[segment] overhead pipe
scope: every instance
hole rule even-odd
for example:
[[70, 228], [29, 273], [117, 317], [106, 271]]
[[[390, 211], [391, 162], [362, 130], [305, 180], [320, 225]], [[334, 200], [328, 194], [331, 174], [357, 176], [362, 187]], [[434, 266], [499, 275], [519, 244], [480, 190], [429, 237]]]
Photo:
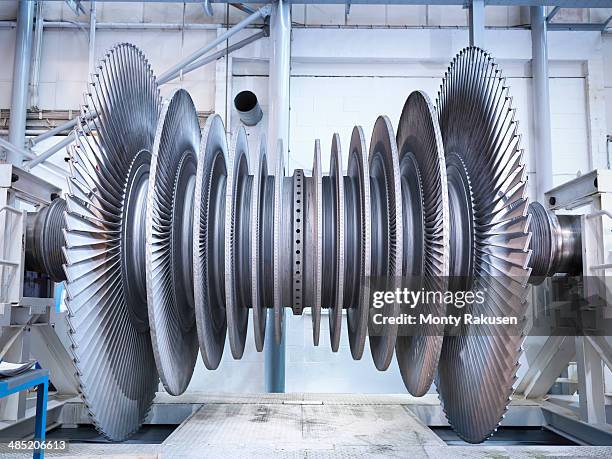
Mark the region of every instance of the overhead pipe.
[[[36, 155], [29, 151], [24, 148], [17, 146], [4, 139], [0, 137], [0, 147], [4, 148], [8, 153], [8, 157], [12, 157], [11, 156], [15, 157], [32, 159], [36, 157]], [[21, 166], [21, 164], [18, 165]]]
[[[6, 140], [0, 137], [0, 147], [14, 154], [24, 158], [33, 159], [37, 157], [34, 153], [23, 148], [20, 148], [12, 144]], [[63, 176], [67, 175], [67, 170], [53, 164], [46, 164], [46, 166], [55, 173]]]
[[[9, 142], [21, 149], [25, 146], [26, 109], [28, 101], [28, 95], [29, 73], [31, 60], [32, 48], [33, 25], [35, 2], [29, 1], [19, 1], [16, 35], [15, 57], [14, 61], [11, 104], [9, 126]], [[9, 149], [7, 158], [8, 162], [20, 166], [24, 158], [22, 154], [17, 154]]]
[[532, 50], [532, 66], [533, 92], [534, 102], [533, 106], [534, 124], [533, 122], [536, 156], [536, 184], [537, 200], [543, 203], [544, 193], [551, 189], [553, 185], [551, 126], [548, 62], [547, 35], [547, 26], [545, 8], [541, 6], [530, 7]]
[[190, 64], [183, 69], [182, 74], [184, 75], [207, 64], [224, 57], [232, 52], [242, 48], [268, 35], [268, 33], [265, 29], [256, 33], [247, 38], [214, 53], [206, 56]]
[[269, 4], [257, 10], [255, 13], [254, 13], [219, 36], [214, 40], [202, 48], [196, 51], [189, 56], [183, 59], [160, 76], [157, 80], [159, 84], [165, 83], [177, 77], [184, 68], [211, 50], [251, 24], [260, 19], [264, 19], [270, 15], [271, 8]]
[[[146, 30], [216, 30], [224, 27], [223, 25], [206, 23], [155, 23], [133, 22], [96, 22], [96, 30], [129, 30], [133, 29]], [[85, 22], [67, 21], [44, 21], [44, 27], [48, 29], [62, 29], [66, 28], [71, 29], [88, 29], [91, 25]], [[11, 21], [0, 21], [0, 27], [11, 27]]]
[[[31, 147], [47, 139], [57, 135], [67, 130], [73, 129], [78, 123], [80, 118], [77, 117], [48, 130], [41, 134], [29, 140], [29, 143]], [[88, 114], [83, 118], [84, 121], [88, 121], [93, 118]]]
[[[278, 154], [282, 155], [288, 150], [289, 132], [289, 114], [290, 52], [291, 24], [290, 4], [285, 0], [278, 0], [274, 5], [270, 20], [270, 35], [272, 42], [270, 64], [269, 89], [268, 150], [269, 158], [275, 162]], [[280, 393], [285, 392], [285, 352], [286, 348], [284, 327], [286, 322], [285, 308], [283, 308], [283, 316], [280, 341], [276, 339], [274, 309], [269, 309], [267, 314], [266, 333], [272, 339], [266, 339], [264, 347], [265, 356], [264, 361], [265, 381], [266, 391]], [[278, 147], [279, 143], [282, 147], [280, 152]], [[284, 164], [289, 167], [288, 160]]]

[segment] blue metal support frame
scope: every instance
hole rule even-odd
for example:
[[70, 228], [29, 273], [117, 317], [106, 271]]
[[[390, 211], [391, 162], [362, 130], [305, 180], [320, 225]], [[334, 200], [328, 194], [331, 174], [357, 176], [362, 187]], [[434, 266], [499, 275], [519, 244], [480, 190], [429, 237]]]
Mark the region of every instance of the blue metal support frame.
[[[0, 399], [16, 393], [29, 389], [33, 387], [37, 387], [37, 394], [36, 413], [34, 441], [39, 442], [39, 446], [45, 441], [46, 429], [46, 420], [48, 395], [49, 373], [47, 369], [35, 369], [16, 376], [0, 379]], [[34, 449], [33, 456], [34, 459], [44, 458], [44, 448], [39, 448]]]

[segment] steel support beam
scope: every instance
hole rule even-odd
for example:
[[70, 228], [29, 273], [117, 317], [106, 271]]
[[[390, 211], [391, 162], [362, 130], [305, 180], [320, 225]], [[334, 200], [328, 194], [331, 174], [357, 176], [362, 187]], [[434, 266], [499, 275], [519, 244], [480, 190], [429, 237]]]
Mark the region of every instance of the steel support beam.
[[604, 385], [604, 381], [602, 360], [597, 351], [591, 344], [587, 337], [576, 337], [576, 355], [578, 374], [578, 387], [580, 411], [580, 416], [582, 420], [589, 423], [602, 424], [606, 424]]
[[545, 22], [550, 23], [555, 16], [559, 11], [562, 8], [558, 6], [555, 6], [548, 15]]
[[180, 72], [187, 66], [201, 57], [208, 52], [212, 50], [225, 41], [237, 33], [258, 20], [264, 19], [270, 15], [271, 8], [270, 5], [266, 5], [255, 12], [233, 27], [229, 29], [207, 45], [188, 56], [162, 74], [157, 80], [159, 84], [165, 83], [179, 76]]
[[469, 5], [469, 32], [470, 46], [475, 46], [484, 48], [485, 18], [485, 10], [484, 12], [485, 5], [484, 0], [472, 0]]
[[34, 158], [26, 162], [22, 167], [26, 170], [30, 170], [36, 166], [42, 163], [69, 145], [75, 140], [75, 136], [73, 132], [52, 146], [44, 152], [38, 155]]
[[[24, 148], [25, 142], [26, 114], [27, 114], [29, 74], [32, 50], [33, 24], [34, 12], [36, 3], [32, 1], [19, 1], [14, 64], [13, 71], [12, 94], [9, 125], [9, 142], [14, 145], [20, 148]], [[23, 160], [23, 156], [9, 150], [7, 158], [8, 162], [20, 166]]]
[[533, 106], [536, 167], [536, 185], [537, 199], [542, 202], [545, 192], [551, 189], [553, 185], [552, 174], [551, 120], [550, 107], [547, 38], [547, 27], [545, 11], [545, 7], [530, 7], [532, 55]]
[[206, 56], [190, 64], [183, 69], [182, 74], [184, 75], [207, 64], [215, 61], [221, 58], [258, 40], [268, 35], [266, 31], [260, 31], [247, 38], [233, 44], [228, 47], [228, 48], [220, 50], [212, 54]]
[[[285, 0], [279, 0], [273, 6], [270, 21], [271, 52], [269, 82], [268, 154], [272, 161], [276, 162], [278, 154], [286, 156], [284, 165], [290, 169], [288, 150], [289, 142], [290, 60], [291, 23], [290, 4]], [[285, 392], [285, 334], [283, 329], [282, 339], [278, 344], [274, 338], [274, 312], [272, 308], [268, 310], [266, 335], [270, 337], [265, 341], [265, 361], [266, 391], [271, 392]], [[279, 152], [278, 144], [282, 145]], [[284, 317], [283, 328], [286, 320]]]
[[573, 337], [551, 336], [546, 340], [533, 362], [531, 362], [527, 371], [519, 383], [516, 390], [517, 395], [522, 395], [526, 398], [542, 398], [547, 394], [561, 373], [567, 366], [576, 353], [574, 339]]

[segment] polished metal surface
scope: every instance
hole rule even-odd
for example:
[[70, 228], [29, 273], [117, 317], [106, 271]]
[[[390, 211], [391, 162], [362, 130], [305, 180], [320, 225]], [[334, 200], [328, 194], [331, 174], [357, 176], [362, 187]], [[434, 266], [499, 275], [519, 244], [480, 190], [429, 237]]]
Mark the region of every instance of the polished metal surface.
[[342, 165], [342, 155], [339, 134], [334, 134], [332, 139], [330, 161], [330, 170], [329, 177], [324, 178], [328, 186], [323, 189], [323, 199], [327, 198], [327, 204], [323, 201], [323, 208], [330, 210], [323, 214], [324, 229], [323, 242], [324, 251], [323, 258], [323, 277], [325, 283], [326, 279], [330, 284], [328, 289], [322, 289], [328, 293], [327, 299], [323, 300], [323, 305], [330, 309], [328, 314], [330, 334], [330, 342], [332, 351], [337, 352], [339, 348], [343, 307], [345, 257], [345, 198]]
[[225, 286], [225, 250], [226, 186], [228, 173], [228, 149], [225, 130], [221, 118], [217, 115], [212, 115], [207, 121], [203, 131], [195, 185], [193, 239], [194, 243], [193, 258], [195, 313], [200, 350], [206, 369], [216, 369], [221, 361], [227, 329]]
[[253, 325], [255, 346], [257, 351], [261, 352], [264, 347], [264, 343], [267, 315], [267, 308], [271, 303], [267, 295], [270, 290], [267, 284], [271, 276], [267, 271], [271, 265], [268, 259], [268, 254], [271, 247], [265, 242], [272, 239], [271, 235], [272, 231], [269, 227], [263, 226], [271, 219], [268, 217], [270, 209], [266, 204], [270, 201], [265, 197], [271, 194], [273, 183], [268, 180], [267, 158], [266, 151], [266, 139], [262, 136], [260, 143], [258, 168], [254, 177], [253, 186], [254, 199], [252, 200], [251, 215], [253, 226], [251, 237], [252, 257], [251, 261], [252, 273], [251, 281], [252, 289], [252, 301], [251, 305], [253, 317]]
[[352, 197], [347, 204], [346, 221], [346, 248], [345, 253], [351, 260], [345, 263], [345, 278], [344, 307], [347, 312], [347, 327], [352, 357], [356, 360], [362, 359], [367, 333], [370, 294], [367, 283], [371, 273], [371, 204], [368, 156], [363, 129], [359, 126], [354, 126], [349, 147], [349, 155], [347, 175], [343, 179], [348, 186], [344, 189], [353, 191], [346, 193]]
[[[444, 150], [435, 110], [427, 95], [420, 91], [415, 91], [407, 99], [400, 118], [397, 136], [402, 191], [404, 244], [402, 275], [410, 285], [410, 289], [438, 292], [445, 292], [449, 271], [449, 209]], [[428, 390], [436, 374], [444, 333], [444, 325], [422, 325], [418, 335], [400, 329], [396, 345], [396, 356], [403, 380], [409, 392], [416, 396], [423, 396]], [[446, 304], [437, 302], [433, 304], [417, 304], [415, 312], [440, 317], [446, 315]]]
[[323, 215], [322, 202], [323, 198], [322, 183], [322, 170], [320, 141], [315, 139], [312, 179], [312, 186], [313, 190], [311, 197], [315, 200], [312, 206], [313, 210], [313, 218], [312, 233], [314, 233], [312, 247], [311, 251], [314, 251], [314, 259], [311, 264], [311, 268], [314, 278], [311, 310], [312, 310], [313, 341], [315, 346], [319, 346], [322, 298], [323, 256]]
[[225, 263], [226, 303], [228, 334], [232, 356], [236, 359], [240, 359], [244, 353], [248, 323], [248, 309], [251, 303], [252, 296], [251, 289], [251, 236], [252, 226], [250, 222], [251, 214], [251, 203], [253, 176], [249, 175], [248, 152], [248, 143], [245, 129], [241, 127], [237, 133], [232, 151], [232, 159], [233, 171], [228, 178], [227, 190], [225, 231], [229, 238], [225, 248]]
[[282, 325], [284, 313], [283, 294], [283, 271], [286, 267], [281, 265], [281, 257], [285, 258], [288, 254], [284, 251], [281, 252], [282, 241], [285, 225], [289, 223], [282, 220], [283, 214], [284, 194], [283, 189], [285, 181], [284, 154], [284, 146], [280, 138], [276, 144], [275, 155], [274, 182], [273, 205], [273, 223], [269, 226], [272, 228], [273, 242], [272, 270], [273, 274], [271, 281], [273, 282], [273, 304], [274, 330], [275, 334], [274, 338], [277, 345], [281, 343], [283, 325]]
[[[526, 243], [529, 239], [525, 172], [511, 97], [505, 79], [491, 56], [478, 48], [466, 48], [452, 61], [443, 81], [437, 101], [440, 128], [447, 161], [450, 213], [451, 274], [456, 277], [451, 287], [457, 290], [471, 290], [484, 292], [484, 302], [467, 305], [465, 312], [489, 316], [524, 316], [526, 306], [525, 299], [530, 271], [528, 264], [531, 253]], [[523, 337], [521, 326], [489, 326], [479, 331], [469, 324], [462, 323], [459, 336], [444, 336], [436, 387], [449, 422], [463, 440], [473, 443], [481, 442], [494, 432], [506, 411], [513, 389]]]
[[66, 288], [73, 353], [82, 395], [96, 428], [109, 438], [121, 441], [138, 429], [146, 416], [158, 386], [158, 378], [149, 331], [144, 270], [146, 194], [151, 156], [161, 101], [155, 78], [148, 62], [138, 49], [128, 44], [121, 44], [108, 51], [100, 62], [89, 88], [88, 105], [83, 108], [82, 119], [95, 110], [99, 116], [91, 120], [98, 134], [94, 135], [80, 123], [75, 148], [71, 151], [65, 227]]
[[63, 252], [64, 240], [62, 229], [64, 225], [64, 213], [66, 209], [66, 201], [61, 198], [56, 198], [49, 205], [44, 207], [37, 212], [28, 212], [26, 223], [26, 239], [25, 243], [26, 249], [25, 257], [27, 270], [48, 274], [49, 278], [56, 283], [66, 280], [63, 265], [65, 261]]
[[580, 215], [559, 215], [547, 210], [539, 202], [533, 202], [529, 204], [528, 212], [531, 218], [530, 227], [533, 236], [531, 240], [532, 255], [529, 266], [533, 270], [529, 282], [533, 284], [539, 284], [548, 276], [558, 273], [565, 273], [571, 275], [579, 275], [582, 271], [582, 259], [581, 255], [582, 247]]
[[[386, 290], [395, 290], [398, 286], [397, 278], [401, 275], [403, 251], [402, 209], [399, 158], [394, 132], [389, 117], [379, 116], [373, 129], [369, 152], [369, 161], [372, 231], [371, 235], [372, 249], [371, 260], [372, 266], [371, 277], [389, 279]], [[377, 369], [382, 371], [388, 369], [393, 356], [398, 330], [398, 323], [387, 323], [376, 327], [373, 320], [370, 320], [369, 342], [373, 360]], [[383, 315], [387, 317], [396, 317], [399, 312], [399, 304], [393, 303], [383, 307]]]
[[185, 391], [193, 373], [198, 351], [197, 333], [195, 323], [192, 264], [193, 241], [192, 237], [194, 193], [200, 138], [199, 122], [193, 101], [187, 92], [181, 89], [175, 91], [163, 105], [154, 142], [148, 184], [146, 234], [146, 277], [148, 311], [152, 345], [159, 376], [167, 392], [173, 395], [179, 395]]

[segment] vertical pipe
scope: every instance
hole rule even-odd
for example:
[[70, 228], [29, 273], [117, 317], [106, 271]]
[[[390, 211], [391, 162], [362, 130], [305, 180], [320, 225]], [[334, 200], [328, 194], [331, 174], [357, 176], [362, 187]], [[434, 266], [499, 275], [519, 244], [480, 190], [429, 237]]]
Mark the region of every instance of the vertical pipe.
[[[268, 152], [272, 161], [276, 161], [278, 154], [287, 155], [284, 164], [289, 167], [288, 147], [289, 143], [289, 94], [290, 72], [290, 50], [291, 28], [290, 5], [286, 0], [278, 0], [273, 6], [270, 18], [270, 37], [272, 41], [270, 61], [269, 84]], [[274, 338], [274, 314], [273, 309], [268, 310], [265, 350], [265, 383], [267, 392], [285, 392], [285, 320], [283, 320], [282, 338], [279, 345]], [[283, 151], [278, 153], [278, 140], [282, 141]]]
[[532, 48], [532, 69], [534, 130], [536, 173], [536, 187], [537, 199], [543, 201], [544, 193], [553, 187], [552, 173], [551, 118], [550, 110], [548, 64], [547, 35], [547, 28], [545, 8], [541, 6], [530, 7]]
[[286, 0], [280, 0], [273, 5], [273, 9], [270, 18], [270, 38], [272, 42], [270, 59], [269, 82], [269, 97], [268, 146], [267, 151], [273, 161], [275, 160], [278, 147], [278, 140], [282, 141], [284, 151], [286, 155], [284, 164], [288, 170], [290, 168], [288, 152], [289, 138], [289, 97], [290, 75], [290, 47], [291, 29], [290, 6]]
[[30, 107], [38, 107], [39, 99], [39, 91], [40, 69], [42, 50], [42, 45], [44, 22], [44, 17], [43, 13], [44, 7], [44, 2], [41, 0], [36, 1], [36, 11], [35, 16], [36, 20], [34, 34], [34, 41], [33, 58], [30, 75], [30, 86], [29, 90], [30, 94]]
[[484, 11], [485, 7], [484, 0], [472, 0], [469, 5], [469, 34], [470, 46], [476, 46], [482, 48], [484, 47], [485, 19], [485, 15]]
[[[11, 107], [10, 111], [9, 134], [9, 142], [18, 147], [23, 148], [25, 144], [26, 111], [28, 95], [29, 72], [32, 50], [33, 23], [35, 2], [31, 1], [20, 1], [19, 4], [16, 34], [15, 56], [13, 74]], [[23, 157], [12, 152], [8, 152], [8, 162], [17, 165], [21, 165]]]
[[95, 0], [92, 0], [90, 4], [90, 16], [89, 39], [88, 62], [88, 73], [87, 78], [89, 79], [94, 72], [95, 66], [95, 47], [96, 25], [97, 18], [96, 15], [96, 5]]

